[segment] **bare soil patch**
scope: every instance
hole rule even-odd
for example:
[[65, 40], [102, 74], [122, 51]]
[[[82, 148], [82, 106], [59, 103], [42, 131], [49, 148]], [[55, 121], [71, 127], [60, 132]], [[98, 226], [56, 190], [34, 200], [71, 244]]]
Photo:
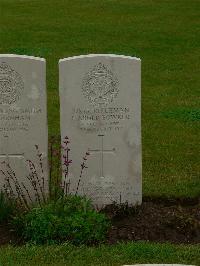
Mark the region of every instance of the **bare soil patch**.
[[179, 200], [171, 199], [148, 199], [143, 199], [143, 204], [136, 208], [126, 208], [126, 206], [120, 209], [115, 206], [109, 206], [104, 210], [111, 219], [112, 225], [108, 235], [107, 241], [109, 244], [113, 244], [119, 241], [134, 241], [143, 240], [159, 242], [164, 242], [192, 244], [200, 243], [200, 204], [199, 199], [177, 199]]

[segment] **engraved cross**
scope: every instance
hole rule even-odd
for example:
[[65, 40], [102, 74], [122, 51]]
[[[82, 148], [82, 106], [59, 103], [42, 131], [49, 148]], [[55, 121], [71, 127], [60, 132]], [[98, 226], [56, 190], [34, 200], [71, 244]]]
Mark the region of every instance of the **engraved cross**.
[[100, 176], [103, 177], [104, 177], [104, 154], [107, 153], [111, 153], [115, 152], [116, 149], [115, 148], [109, 149], [104, 149], [104, 135], [98, 135], [98, 138], [99, 136], [101, 140], [100, 143], [100, 149], [89, 149], [89, 151], [91, 154], [94, 153], [100, 153], [100, 163], [101, 167]]
[[9, 159], [12, 158], [24, 159], [24, 153], [9, 153], [9, 138], [8, 136], [4, 136], [4, 144], [6, 148], [6, 149], [5, 153], [1, 153], [1, 150], [0, 153], [0, 159], [3, 158], [5, 158], [7, 164], [9, 164]]

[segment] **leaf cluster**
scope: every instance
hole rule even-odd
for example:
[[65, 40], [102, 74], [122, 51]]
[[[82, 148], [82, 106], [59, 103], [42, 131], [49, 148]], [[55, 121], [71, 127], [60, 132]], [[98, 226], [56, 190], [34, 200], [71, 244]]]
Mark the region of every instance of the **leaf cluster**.
[[19, 216], [14, 220], [19, 232], [23, 236], [25, 240], [36, 244], [55, 243], [59, 243], [69, 241], [76, 245], [83, 244], [94, 244], [104, 240], [110, 224], [108, 220], [104, 214], [96, 212], [92, 207], [91, 202], [84, 197], [68, 195], [69, 196], [61, 197], [57, 200], [46, 203], [42, 206], [34, 207], [29, 211]]

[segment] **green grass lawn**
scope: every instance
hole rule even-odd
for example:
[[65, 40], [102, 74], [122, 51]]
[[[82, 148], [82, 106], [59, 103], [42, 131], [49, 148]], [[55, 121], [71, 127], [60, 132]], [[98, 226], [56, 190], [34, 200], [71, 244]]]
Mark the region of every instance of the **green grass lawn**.
[[199, 87], [200, 81], [199, 69], [200, 65], [199, 57], [200, 51], [200, 2], [195, 0], [100, 0], [0, 0], [0, 53], [12, 53], [39, 56], [47, 59], [48, 108], [49, 135], [59, 135], [58, 69], [58, 60], [65, 57], [82, 54], [95, 53], [114, 53], [134, 56], [142, 58], [142, 129], [143, 151], [143, 192], [145, 196], [173, 196], [194, 197], [200, 195], [199, 133], [200, 129], [200, 91]]
[[2, 248], [0, 251], [0, 265], [6, 266], [7, 265], [11, 266], [20, 265], [38, 265], [70, 265], [93, 266], [108, 265], [112, 266], [116, 265], [143, 263], [154, 263], [185, 264], [200, 265], [200, 246], [178, 246], [167, 244], [159, 244], [139, 242], [139, 243], [120, 244], [108, 247], [103, 245], [96, 248], [83, 246], [78, 248], [67, 244], [58, 246], [54, 245], [50, 246], [42, 247], [35, 246], [14, 248], [12, 247]]
[[[200, 77], [199, 73], [200, 63], [199, 59], [200, 49], [200, 1], [196, 0], [76, 0], [0, 0], [0, 53], [26, 54], [47, 58], [48, 114], [50, 136], [59, 134], [58, 65], [58, 60], [65, 57], [82, 54], [95, 53], [113, 53], [135, 56], [142, 58], [142, 129], [143, 151], [143, 196], [151, 196], [194, 197], [200, 195], [200, 164], [199, 160], [200, 108]], [[136, 263], [179, 263], [200, 265], [200, 246], [178, 246], [167, 244], [157, 244], [141, 242], [94, 248], [84, 247], [78, 248], [68, 245], [41, 247], [36, 246], [12, 247], [0, 248], [0, 265], [118, 265]]]

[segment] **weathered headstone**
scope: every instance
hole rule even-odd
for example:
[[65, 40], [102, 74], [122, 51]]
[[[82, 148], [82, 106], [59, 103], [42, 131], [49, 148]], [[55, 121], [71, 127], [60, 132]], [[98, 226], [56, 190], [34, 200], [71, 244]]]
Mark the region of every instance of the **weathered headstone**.
[[[47, 159], [48, 145], [46, 89], [46, 64], [44, 59], [27, 56], [13, 55], [0, 55], [0, 169], [2, 170], [0, 173], [0, 189], [2, 190], [6, 182], [5, 175], [9, 178], [9, 182], [11, 182], [15, 194], [16, 192], [13, 177], [6, 165], [10, 166], [14, 172], [17, 179], [23, 190], [23, 194], [27, 194], [26, 188], [29, 192], [30, 195], [34, 200], [35, 196], [35, 192], [28, 177], [30, 173], [30, 169], [29, 167], [31, 162], [35, 165], [37, 174], [40, 179], [40, 185], [37, 184], [39, 190], [44, 189], [44, 191], [48, 191], [48, 170]], [[38, 151], [35, 145], [38, 145]], [[41, 169], [41, 162], [43, 166]]]
[[[141, 63], [140, 59], [126, 56], [110, 55], [87, 55], [68, 58], [63, 59], [59, 61], [60, 83], [61, 125], [61, 130], [62, 140], [66, 136], [69, 138], [71, 147], [70, 155], [72, 160], [66, 179], [66, 183], [70, 184], [70, 192], [76, 193], [90, 197], [97, 206], [101, 207], [108, 204], [129, 202], [129, 205], [140, 204], [142, 200], [141, 155]], [[82, 158], [88, 150], [90, 154], [87, 161], [88, 169], [84, 169], [84, 173], [79, 181]]]

